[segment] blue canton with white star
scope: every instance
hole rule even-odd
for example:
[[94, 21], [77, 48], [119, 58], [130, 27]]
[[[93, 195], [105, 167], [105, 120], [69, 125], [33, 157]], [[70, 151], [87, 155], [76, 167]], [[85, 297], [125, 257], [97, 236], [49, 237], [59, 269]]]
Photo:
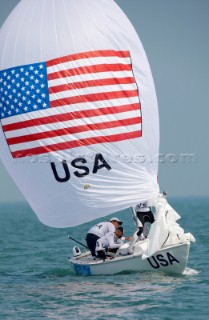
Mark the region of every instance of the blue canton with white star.
[[49, 102], [48, 86], [47, 81], [47, 76], [46, 63], [38, 63], [17, 67], [11, 68], [6, 70], [0, 71], [0, 119], [8, 118], [9, 117], [26, 113], [33, 111], [42, 110], [50, 107]]

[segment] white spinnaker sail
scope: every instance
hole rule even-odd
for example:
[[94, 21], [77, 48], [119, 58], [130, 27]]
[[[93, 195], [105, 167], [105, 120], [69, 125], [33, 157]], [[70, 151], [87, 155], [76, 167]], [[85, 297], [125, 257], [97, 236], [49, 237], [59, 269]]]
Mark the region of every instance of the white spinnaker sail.
[[156, 197], [159, 192], [157, 180], [157, 157], [159, 150], [159, 127], [157, 102], [154, 85], [148, 61], [142, 45], [133, 27], [125, 15], [113, 0], [22, 0], [9, 16], [0, 31], [0, 113], [1, 117], [0, 140], [0, 153], [2, 161], [10, 174], [39, 218], [44, 224], [55, 227], [65, 227], [77, 225], [129, 207], [141, 201]]

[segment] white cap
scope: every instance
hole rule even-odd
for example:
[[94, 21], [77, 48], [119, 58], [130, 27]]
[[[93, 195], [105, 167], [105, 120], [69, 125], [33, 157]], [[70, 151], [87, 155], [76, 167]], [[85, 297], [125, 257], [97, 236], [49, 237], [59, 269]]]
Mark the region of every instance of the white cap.
[[121, 224], [124, 223], [116, 217], [114, 217], [109, 220], [110, 222], [115, 221], [116, 221]]

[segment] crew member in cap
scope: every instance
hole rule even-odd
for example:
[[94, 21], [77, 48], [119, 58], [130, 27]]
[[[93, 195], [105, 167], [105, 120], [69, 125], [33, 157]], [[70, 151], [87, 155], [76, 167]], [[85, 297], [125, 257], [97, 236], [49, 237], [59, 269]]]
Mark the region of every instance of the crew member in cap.
[[154, 215], [151, 209], [152, 208], [148, 206], [147, 202], [143, 202], [136, 205], [135, 209], [137, 220], [138, 230], [137, 235], [138, 237], [142, 234], [145, 223], [148, 222], [152, 224], [154, 221]]
[[[147, 237], [148, 234], [143, 234], [145, 223], [148, 222], [151, 224], [155, 221], [153, 211], [152, 213], [151, 207], [148, 206], [147, 202], [143, 202], [138, 204], [137, 204], [135, 208], [135, 218], [134, 218], [137, 225], [138, 229], [134, 234], [131, 241], [130, 248], [134, 248], [133, 247], [138, 239], [143, 236], [146, 237]], [[130, 254], [132, 251], [132, 249], [130, 249]]]
[[117, 217], [113, 217], [108, 221], [102, 222], [95, 225], [91, 228], [89, 230], [86, 237], [86, 242], [89, 249], [90, 250], [93, 257], [96, 256], [95, 250], [96, 246], [96, 243], [98, 239], [104, 236], [109, 232], [110, 232], [114, 233], [117, 228], [122, 225], [123, 222], [118, 219]]
[[104, 260], [105, 260], [106, 257], [106, 253], [110, 252], [112, 253], [116, 253], [116, 252], [120, 246], [124, 244], [124, 243], [121, 239], [123, 235], [123, 227], [119, 226], [120, 227], [116, 228], [115, 232], [109, 232], [105, 235], [97, 240], [96, 245], [96, 252], [98, 257]]

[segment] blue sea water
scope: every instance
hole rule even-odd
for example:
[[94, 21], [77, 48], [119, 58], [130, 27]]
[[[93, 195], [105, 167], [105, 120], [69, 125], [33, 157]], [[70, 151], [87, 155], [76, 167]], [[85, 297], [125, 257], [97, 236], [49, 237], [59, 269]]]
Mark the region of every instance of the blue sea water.
[[[209, 229], [209, 199], [196, 198], [184, 199], [168, 199], [170, 204], [178, 211], [181, 216], [180, 222], [185, 231], [190, 232], [195, 236], [196, 242], [191, 247], [188, 267], [184, 275], [167, 275], [148, 272], [123, 274], [108, 276], [90, 276], [86, 277], [74, 275], [70, 270], [67, 260], [75, 243], [68, 239], [68, 234], [84, 243], [85, 235], [92, 223], [85, 224], [78, 227], [63, 229], [56, 229], [48, 227], [40, 223], [31, 209], [26, 203], [0, 204], [0, 318], [5, 320], [42, 319], [76, 320], [85, 319], [99, 320], [106, 319], [132, 319], [155, 320], [169, 320], [178, 319], [191, 320], [195, 319], [200, 320], [208, 319], [209, 309], [209, 243], [208, 239]], [[129, 210], [117, 214], [119, 218], [123, 219], [126, 235], [130, 235], [135, 231]]]

